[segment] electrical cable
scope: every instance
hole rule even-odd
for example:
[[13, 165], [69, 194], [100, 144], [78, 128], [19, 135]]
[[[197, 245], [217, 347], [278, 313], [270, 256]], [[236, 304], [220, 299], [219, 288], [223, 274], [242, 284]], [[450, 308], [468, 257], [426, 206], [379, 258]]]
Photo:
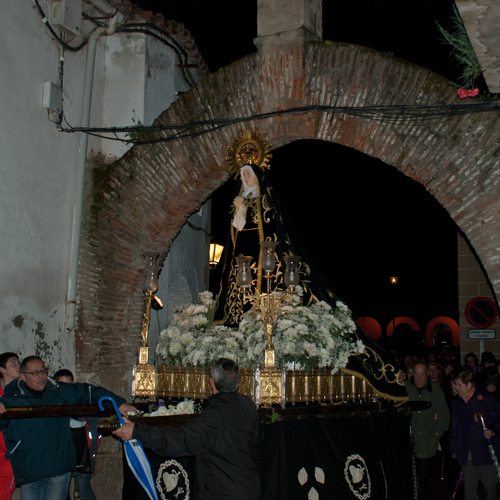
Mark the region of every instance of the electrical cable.
[[[118, 141], [128, 144], [151, 144], [197, 137], [218, 130], [223, 127], [255, 120], [260, 120], [292, 114], [306, 114], [314, 112], [319, 112], [337, 114], [345, 114], [383, 122], [396, 124], [411, 121], [435, 121], [467, 114], [494, 111], [500, 109], [497, 101], [470, 105], [463, 105], [416, 106], [408, 105], [374, 106], [359, 107], [313, 106], [300, 107], [231, 119], [217, 118], [185, 124], [122, 127], [100, 128], [92, 128], [72, 127], [67, 120], [62, 110], [57, 122], [48, 118], [52, 122], [57, 124], [60, 131], [69, 133], [82, 132], [99, 138]], [[166, 45], [174, 51], [179, 59], [181, 72], [187, 85], [192, 87], [196, 84], [185, 71], [188, 58], [187, 52], [167, 31], [154, 25], [145, 23], [130, 23], [118, 28], [117, 31], [128, 32], [140, 32], [154, 37]], [[66, 36], [58, 36], [50, 24], [38, 0], [32, 0], [43, 22], [54, 38], [63, 47], [63, 53], [60, 60], [60, 82], [62, 91], [63, 75], [64, 50], [76, 52], [82, 49], [88, 42], [88, 38], [97, 27], [87, 34], [82, 43], [77, 47], [72, 47], [62, 39]], [[125, 139], [118, 137], [119, 132], [128, 135], [140, 132], [170, 131], [177, 131], [166, 137], [144, 141], [132, 139]], [[62, 122], [63, 118], [69, 128], [62, 128]], [[112, 133], [114, 137], [102, 135], [104, 133]], [[97, 24], [97, 19], [88, 18]], [[193, 132], [193, 128], [202, 128]], [[160, 32], [161, 36], [152, 31]]]
[[59, 114], [58, 115], [58, 127], [62, 129], [62, 120], [64, 100], [63, 86], [64, 80], [64, 51], [65, 51], [64, 47], [62, 47], [61, 52], [59, 68], [59, 80], [61, 91], [61, 110]]
[[81, 44], [77, 47], [73, 47], [69, 45], [59, 36], [56, 33], [48, 21], [48, 19], [40, 5], [38, 0], [32, 0], [40, 16], [42, 21], [45, 25], [56, 41], [66, 50], [73, 52], [77, 52], [83, 48], [88, 42], [88, 36], [97, 28], [95, 28], [89, 33], [84, 38]]
[[[430, 105], [419, 106], [401, 105], [353, 107], [323, 106], [306, 106], [235, 118], [217, 118], [184, 124], [142, 126], [105, 128], [101, 127], [90, 128], [72, 127], [68, 129], [62, 129], [63, 133], [84, 132], [102, 138], [112, 140], [119, 140], [128, 144], [152, 144], [162, 142], [169, 142], [196, 137], [213, 132], [227, 126], [251, 121], [260, 120], [292, 114], [306, 114], [316, 112], [350, 115], [392, 124], [420, 121], [443, 121], [441, 120], [474, 113], [492, 112], [500, 110], [500, 105], [498, 101], [473, 104]], [[148, 140], [119, 139], [117, 133], [131, 134], [133, 132], [165, 132], [167, 131], [176, 131], [169, 136]], [[113, 133], [115, 138], [104, 135], [106, 133]]]
[[[157, 39], [173, 50], [179, 58], [181, 73], [186, 84], [191, 87], [195, 86], [196, 82], [189, 75], [184, 65], [187, 65], [188, 59], [188, 54], [179, 42], [167, 31], [155, 25], [144, 23], [128, 23], [123, 26], [118, 27], [117, 31], [132, 33], [137, 32], [146, 34]], [[162, 36], [152, 32], [151, 30], [159, 32]], [[165, 36], [168, 40], [162, 37]]]
[[[187, 72], [185, 66], [188, 60], [188, 54], [180, 44], [165, 30], [154, 25], [145, 23], [131, 23], [118, 27], [117, 31], [126, 32], [140, 32], [152, 36], [171, 48], [179, 58], [182, 77], [188, 86], [193, 87], [196, 83]], [[97, 27], [105, 25], [97, 21], [101, 19], [108, 19], [109, 17], [92, 18], [84, 14], [84, 18], [96, 23], [96, 27], [83, 37], [83, 41], [79, 46], [75, 47], [70, 46], [68, 42], [75, 38], [70, 36], [71, 40], [64, 40], [66, 35], [62, 36], [58, 35], [53, 28], [38, 1], [39, 0], [32, 0], [43, 22], [53, 37], [66, 51], [77, 52], [88, 44], [88, 38]], [[152, 30], [158, 31], [162, 36], [152, 32]], [[162, 37], [168, 38], [168, 40]]]
[[[173, 50], [179, 58], [180, 62], [180, 67], [182, 76], [186, 84], [190, 87], [192, 87], [196, 85], [195, 81], [190, 79], [185, 70], [185, 68], [180, 57], [181, 53], [177, 50], [175, 46], [167, 41], [157, 34], [153, 33], [146, 29], [134, 28], [136, 29], [126, 29], [126, 25], [123, 29], [119, 30], [126, 33], [142, 33], [151, 36], [167, 46]], [[187, 58], [185, 64], [187, 63]]]
[[[123, 26], [118, 27], [117, 31], [124, 32], [136, 32], [145, 34], [153, 37], [173, 50], [179, 61], [179, 67], [181, 71], [181, 75], [188, 87], [192, 87], [197, 84], [191, 77], [186, 69], [188, 58], [188, 54], [180, 44], [165, 30], [153, 25], [145, 23], [130, 23]], [[32, 0], [43, 22], [53, 37], [61, 46], [63, 50], [67, 50], [73, 52], [77, 52], [87, 45], [89, 36], [100, 26], [105, 26], [97, 20], [101, 19], [107, 19], [114, 16], [98, 18], [92, 18], [84, 14], [85, 18], [95, 23], [96, 27], [85, 36], [83, 41], [79, 46], [73, 47], [68, 44], [76, 37], [62, 32], [57, 35], [40, 5], [38, 0]], [[62, 130], [62, 126], [63, 110], [59, 114], [58, 122], [48, 117], [49, 121], [56, 124]], [[109, 140], [117, 140], [128, 144], [136, 142], [122, 139], [117, 136], [115, 131], [115, 138]], [[64, 57], [60, 61], [60, 78], [62, 73], [62, 64]], [[71, 131], [74, 128], [64, 119]], [[152, 30], [158, 31], [162, 36], [150, 31]], [[62, 92], [62, 77], [60, 86]]]

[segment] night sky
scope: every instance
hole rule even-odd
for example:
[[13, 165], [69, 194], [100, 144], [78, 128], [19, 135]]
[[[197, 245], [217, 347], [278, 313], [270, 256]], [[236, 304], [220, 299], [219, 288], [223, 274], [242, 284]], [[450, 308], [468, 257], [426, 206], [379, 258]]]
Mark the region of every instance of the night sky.
[[[449, 316], [458, 321], [456, 226], [447, 213], [423, 187], [391, 166], [348, 147], [317, 141], [303, 140], [274, 150], [269, 176], [300, 236], [321, 269], [333, 280], [338, 295], [353, 311], [354, 317], [371, 316], [378, 320], [384, 330], [394, 316], [409, 316], [415, 319], [423, 331], [429, 320], [436, 316]], [[365, 45], [426, 67], [456, 82], [461, 71], [450, 57], [450, 48], [442, 43], [435, 21], [450, 28], [453, 0], [350, 0], [346, 2], [324, 0], [323, 9], [323, 39]], [[186, 0], [178, 1], [140, 0], [137, 5], [145, 9], [160, 12], [167, 18], [182, 22], [191, 33], [212, 72], [256, 51], [253, 40], [256, 35], [256, 0]], [[229, 223], [229, 209], [235, 184], [231, 180], [213, 195], [213, 231], [221, 242], [225, 241]], [[400, 280], [398, 287], [391, 287], [388, 278], [396, 274]], [[329, 164], [315, 170], [314, 165], [327, 159]]]

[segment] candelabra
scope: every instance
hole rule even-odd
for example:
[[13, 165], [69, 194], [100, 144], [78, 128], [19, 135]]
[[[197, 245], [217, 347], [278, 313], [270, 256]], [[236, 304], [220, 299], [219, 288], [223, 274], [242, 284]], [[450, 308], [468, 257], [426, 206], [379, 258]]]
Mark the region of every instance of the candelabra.
[[[280, 306], [280, 301], [288, 299], [278, 298], [272, 290], [272, 273], [276, 265], [275, 250], [278, 243], [271, 241], [263, 241], [259, 243], [262, 248], [262, 254], [261, 265], [266, 282], [266, 292], [259, 296], [255, 295], [249, 298], [253, 303], [253, 307], [256, 313], [260, 313], [263, 322], [266, 341], [264, 369], [256, 368], [255, 372], [256, 388], [256, 402], [267, 406], [284, 402], [284, 396], [286, 377], [286, 371], [276, 368], [275, 351], [273, 340], [273, 333], [275, 321], [275, 309]], [[299, 282], [298, 263], [301, 257], [293, 255], [284, 256], [286, 268], [283, 274], [284, 281], [288, 288], [289, 300]], [[251, 286], [252, 280], [250, 268], [252, 257], [248, 256], [237, 256], [238, 270], [236, 281], [245, 294]], [[278, 287], [275, 283], [275, 292]]]

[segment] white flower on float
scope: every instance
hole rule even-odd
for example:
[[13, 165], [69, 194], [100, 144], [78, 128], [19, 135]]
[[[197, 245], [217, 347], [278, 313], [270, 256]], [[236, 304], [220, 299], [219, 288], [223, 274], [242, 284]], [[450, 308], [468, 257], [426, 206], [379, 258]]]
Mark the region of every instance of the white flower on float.
[[288, 319], [282, 319], [284, 320], [279, 320], [276, 326], [278, 330], [284, 330], [294, 325], [293, 321], [292, 321]]
[[214, 301], [212, 292], [208, 291], [205, 291], [198, 294], [199, 302], [204, 305], [208, 306], [212, 305]]
[[328, 312], [332, 310], [331, 306], [327, 303], [324, 301], [320, 301], [315, 304], [315, 305], [317, 309], [323, 310]]
[[158, 409], [150, 413], [149, 416], [153, 417], [156, 416], [164, 416], [168, 414], [168, 408], [164, 406], [160, 406]]
[[308, 318], [314, 322], [318, 321], [319, 318], [317, 314], [316, 314], [311, 311], [309, 311], [304, 314], [308, 317]]
[[191, 325], [193, 326], [197, 326], [202, 325], [208, 323], [206, 316], [200, 314], [196, 314], [198, 315], [193, 316], [191, 320]]
[[[179, 307], [177, 315], [171, 323], [176, 329], [169, 332], [169, 327], [158, 341], [157, 352], [158, 357], [175, 366], [205, 366], [222, 355], [239, 359], [249, 366], [255, 362], [262, 362], [265, 343], [264, 327], [260, 317], [251, 312], [245, 314], [237, 330], [222, 326], [207, 325], [206, 316], [194, 314], [198, 307], [191, 304]], [[360, 352], [360, 348], [348, 335], [355, 327], [347, 307], [341, 303], [334, 311], [326, 302], [318, 302], [309, 307], [301, 306], [293, 307], [288, 304], [277, 310], [277, 317], [275, 333], [273, 337], [278, 362], [284, 362], [284, 356], [297, 360], [302, 358], [309, 359], [308, 365], [333, 366], [341, 358], [342, 350], [348, 355]], [[182, 343], [182, 349], [173, 355], [168, 352], [172, 342]], [[307, 343], [316, 346], [316, 351], [309, 346], [307, 351], [304, 346]], [[210, 300], [208, 293], [205, 300]]]
[[357, 348], [357, 352], [360, 353], [364, 352], [365, 348], [365, 347], [362, 341], [361, 340], [357, 340], [356, 343]]
[[170, 351], [170, 354], [174, 355], [174, 356], [179, 353], [182, 349], [182, 347], [180, 343], [178, 342], [175, 342], [171, 343], [169, 351]]
[[204, 305], [196, 305], [194, 309], [194, 314], [197, 315], [203, 315], [207, 313], [208, 312], [208, 308]]
[[193, 336], [190, 332], [184, 333], [186, 334], [181, 335], [180, 339], [179, 339], [181, 344], [185, 346], [189, 344], [193, 341]]
[[305, 334], [309, 333], [309, 330], [307, 326], [303, 324], [298, 324], [296, 327], [296, 331], [300, 334]]
[[185, 401], [178, 403], [176, 409], [178, 414], [193, 414], [194, 412], [194, 401], [192, 400], [187, 400], [189, 401]]

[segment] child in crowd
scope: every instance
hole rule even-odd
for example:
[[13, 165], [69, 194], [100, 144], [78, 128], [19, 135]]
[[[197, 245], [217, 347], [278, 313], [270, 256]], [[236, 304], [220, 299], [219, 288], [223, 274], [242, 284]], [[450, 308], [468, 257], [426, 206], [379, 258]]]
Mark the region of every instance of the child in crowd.
[[[101, 437], [98, 432], [97, 425], [99, 421], [99, 417], [88, 417], [83, 420], [86, 422], [87, 432], [89, 436], [89, 450], [91, 461], [91, 469], [89, 473], [76, 471], [72, 474], [76, 481], [78, 495], [81, 500], [97, 500], [91, 486], [91, 474], [93, 473], [95, 466], [95, 455], [97, 452], [100, 442]], [[61, 369], [56, 372], [54, 376], [54, 380], [59, 383], [75, 383], [74, 377], [71, 371], [67, 369]]]

